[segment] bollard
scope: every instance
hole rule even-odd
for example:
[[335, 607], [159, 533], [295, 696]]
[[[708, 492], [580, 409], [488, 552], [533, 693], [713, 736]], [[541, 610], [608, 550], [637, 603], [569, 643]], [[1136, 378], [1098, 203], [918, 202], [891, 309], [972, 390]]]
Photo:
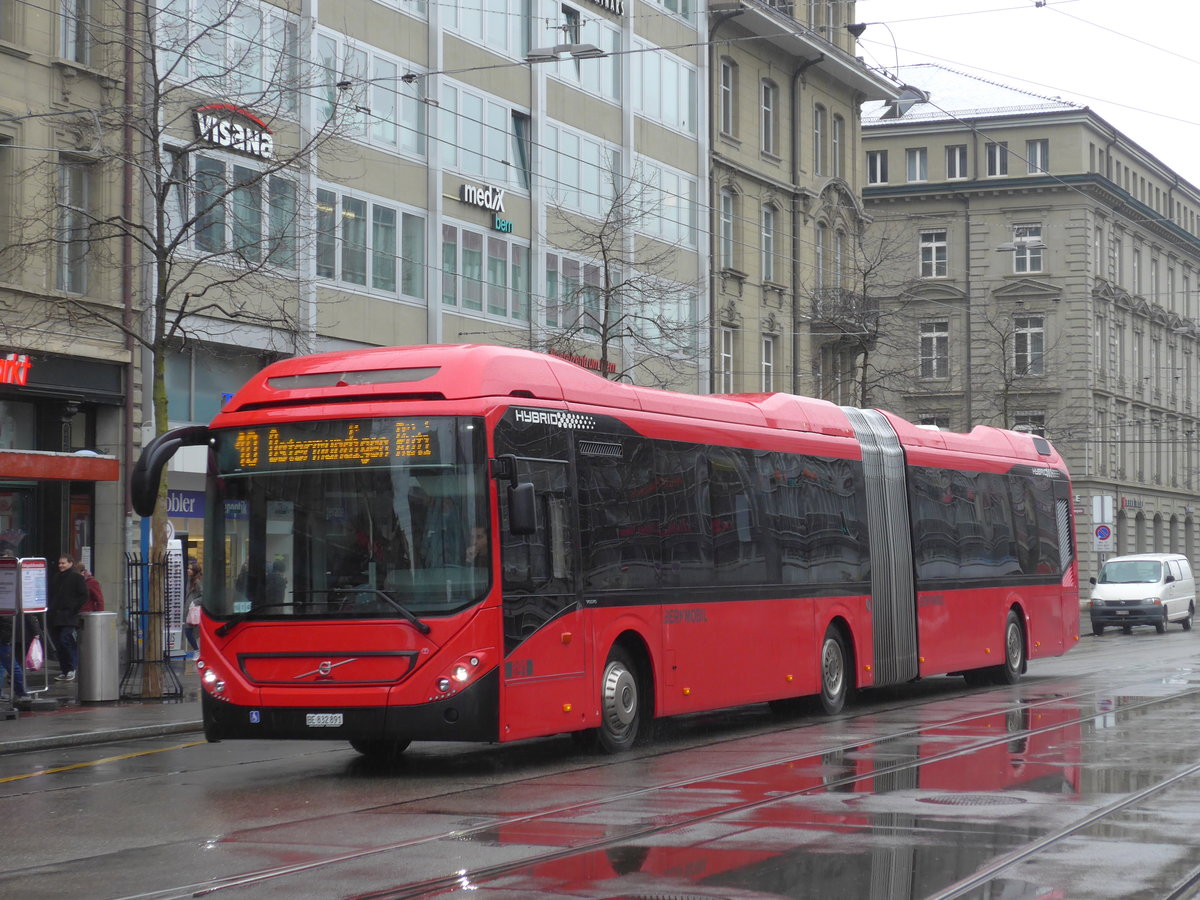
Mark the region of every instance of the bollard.
[[79, 644], [78, 697], [81, 702], [116, 701], [119, 697], [117, 614], [113, 612], [90, 612], [82, 614], [82, 625]]

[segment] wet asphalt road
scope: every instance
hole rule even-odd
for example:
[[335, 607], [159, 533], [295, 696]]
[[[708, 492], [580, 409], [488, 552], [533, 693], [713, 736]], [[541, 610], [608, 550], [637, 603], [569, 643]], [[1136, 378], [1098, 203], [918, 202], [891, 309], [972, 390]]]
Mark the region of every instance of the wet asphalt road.
[[374, 768], [342, 744], [236, 742], [215, 745], [163, 739], [0, 758], [0, 828], [4, 836], [0, 895], [12, 897], [384, 897], [879, 898], [1163, 898], [1195, 896], [1200, 883], [1200, 635], [1173, 628], [1164, 636], [1145, 629], [1086, 638], [1063, 659], [1036, 661], [1019, 686], [970, 690], [956, 677], [864, 694], [849, 712], [829, 720], [810, 710], [782, 719], [761, 706], [670, 721], [659, 727], [656, 741], [623, 758], [591, 755], [564, 737], [504, 746], [417, 744], [393, 768]]

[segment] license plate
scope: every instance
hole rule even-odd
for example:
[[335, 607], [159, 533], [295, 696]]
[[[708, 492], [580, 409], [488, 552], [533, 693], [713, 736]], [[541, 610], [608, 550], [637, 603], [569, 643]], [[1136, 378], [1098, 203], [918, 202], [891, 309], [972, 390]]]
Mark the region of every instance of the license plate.
[[339, 713], [310, 713], [306, 715], [306, 725], [309, 727], [340, 727], [343, 723], [343, 714]]
[[1116, 613], [1118, 615], [1128, 615], [1130, 611], [1126, 610], [1117, 610]]

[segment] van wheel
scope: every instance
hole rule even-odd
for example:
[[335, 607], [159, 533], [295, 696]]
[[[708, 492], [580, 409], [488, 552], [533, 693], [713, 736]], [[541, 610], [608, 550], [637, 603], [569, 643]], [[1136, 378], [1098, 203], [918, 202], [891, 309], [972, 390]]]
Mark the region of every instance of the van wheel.
[[1092, 633], [1096, 636], [1102, 636], [1105, 630], [1105, 626], [1100, 624], [1092, 624]]
[[1164, 608], [1161, 620], [1155, 624], [1156, 632], [1159, 634], [1163, 634], [1166, 632], [1167, 624], [1168, 623], [1166, 610]]
[[1128, 635], [1132, 634], [1132, 626], [1128, 625], [1121, 626], [1122, 634]]
[[638, 737], [640, 722], [643, 715], [637, 667], [625, 650], [619, 646], [613, 648], [606, 663], [601, 683], [601, 723], [596, 733], [597, 744], [605, 753], [619, 753], [630, 749]]
[[1194, 606], [1190, 604], [1186, 617], [1181, 621], [1181, 625], [1184, 631], [1190, 631], [1192, 628], [1192, 622], [1194, 614]]
[[850, 655], [844, 639], [836, 627], [830, 626], [827, 630], [823, 639], [820, 655], [820, 674], [821, 684], [820, 703], [824, 712], [829, 715], [840, 713], [844, 708], [850, 695], [851, 668], [849, 664]]

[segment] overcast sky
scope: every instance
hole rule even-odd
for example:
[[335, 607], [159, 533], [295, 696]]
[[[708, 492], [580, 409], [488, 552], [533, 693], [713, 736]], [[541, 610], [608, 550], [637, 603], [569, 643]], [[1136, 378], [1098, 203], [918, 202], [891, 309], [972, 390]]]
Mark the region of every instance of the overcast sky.
[[1048, 0], [1040, 7], [1032, 0], [857, 0], [857, 20], [871, 24], [859, 40], [859, 51], [869, 65], [886, 69], [917, 62], [937, 62], [986, 78], [1089, 107], [1200, 190], [1200, 0]]

